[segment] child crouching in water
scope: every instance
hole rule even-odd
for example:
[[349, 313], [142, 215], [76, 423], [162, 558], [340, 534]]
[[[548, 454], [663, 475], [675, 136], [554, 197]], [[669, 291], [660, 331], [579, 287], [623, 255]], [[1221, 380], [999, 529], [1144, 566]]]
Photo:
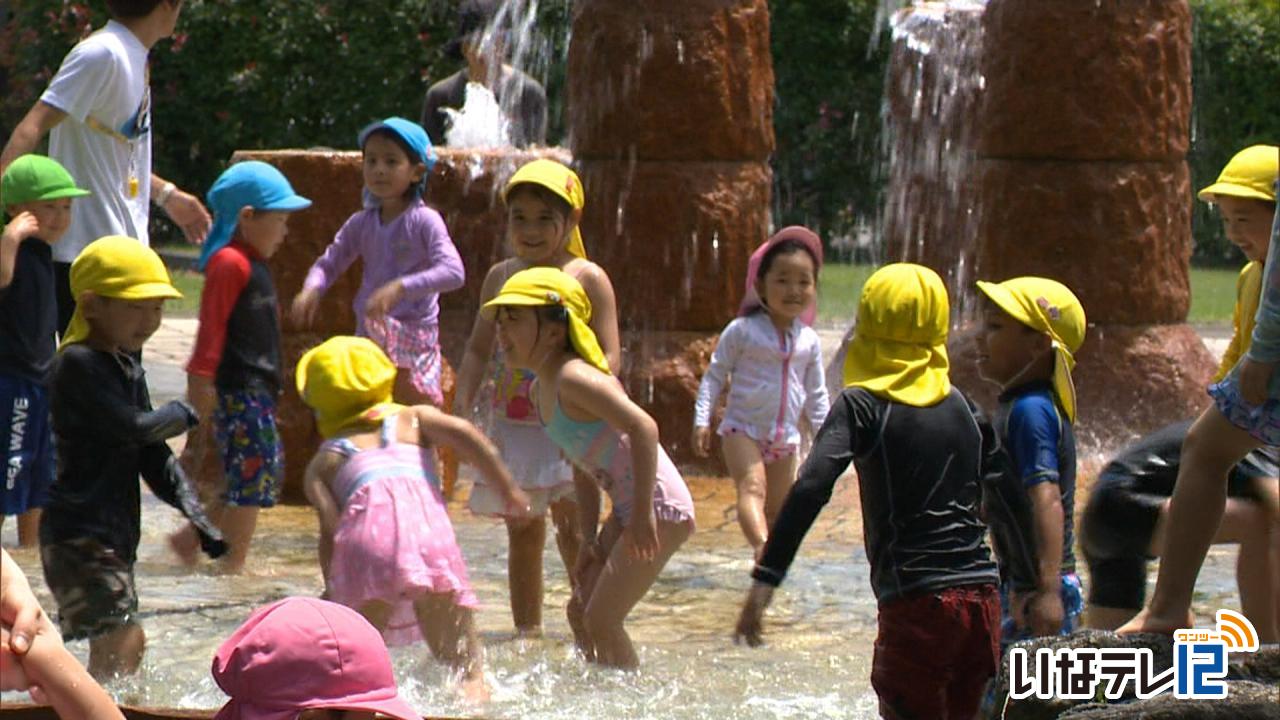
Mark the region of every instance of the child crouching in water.
[[822, 260], [822, 244], [816, 234], [801, 226], [784, 227], [753, 253], [748, 268], [747, 291], [737, 317], [722, 332], [708, 368], [701, 381], [696, 404], [693, 448], [702, 457], [709, 452], [711, 415], [728, 375], [733, 379], [725, 413], [719, 429], [725, 461], [737, 487], [737, 514], [739, 523], [757, 559], [782, 503], [795, 480], [800, 437], [799, 422], [802, 411], [813, 429], [820, 427], [829, 409], [819, 338], [810, 326], [814, 320], [817, 276]]
[[318, 427], [325, 441], [307, 469], [303, 488], [320, 516], [320, 557], [328, 598], [358, 610], [394, 645], [426, 640], [433, 654], [463, 670], [463, 694], [475, 701], [487, 700], [481, 647], [472, 612], [478, 606], [434, 470], [431, 446], [444, 445], [457, 449], [462, 459], [475, 465], [502, 491], [511, 510], [522, 511], [529, 504], [484, 436], [470, 424], [426, 405], [406, 407], [391, 402], [397, 369], [377, 345], [365, 338], [338, 336], [304, 353], [295, 370], [299, 394], [315, 413]]
[[1011, 546], [1024, 548], [1009, 567], [1020, 588], [1034, 587], [1035, 567], [1028, 551], [1029, 516], [1015, 512], [1019, 489], [1002, 473], [1000, 449], [992, 430], [969, 400], [950, 384], [946, 348], [950, 309], [944, 285], [936, 273], [921, 266], [903, 263], [884, 266], [865, 282], [844, 368], [845, 390], [836, 399], [752, 573], [753, 580], [734, 635], [754, 646], [762, 643], [762, 617], [776, 587], [781, 584], [802, 540], [850, 463], [856, 464], [872, 586], [880, 609], [871, 680], [885, 718], [971, 718], [977, 712], [986, 683], [998, 670], [1000, 632], [999, 573], [986, 543], [980, 504], [998, 533], [1012, 533]]
[[[623, 624], [632, 607], [645, 595], [669, 559], [694, 531], [694, 505], [684, 480], [658, 443], [657, 423], [628, 397], [612, 374], [597, 338], [585, 321], [593, 312], [585, 290], [577, 280], [559, 269], [540, 267], [517, 272], [481, 310], [497, 320], [499, 345], [510, 366], [532, 371], [537, 379], [531, 394], [535, 410], [550, 437], [582, 472], [575, 476], [583, 546], [574, 569], [577, 582], [570, 609], [571, 621], [582, 628], [576, 639], [587, 660], [625, 669], [635, 669], [640, 661]], [[614, 512], [600, 529], [600, 489], [608, 492]]]
[[213, 720], [372, 720], [375, 716], [403, 720], [421, 720], [422, 716], [399, 696], [389, 655], [376, 630], [361, 615], [341, 605], [314, 598], [289, 597], [258, 609], [218, 647], [212, 662], [212, 675], [217, 684], [231, 699], [213, 716]]

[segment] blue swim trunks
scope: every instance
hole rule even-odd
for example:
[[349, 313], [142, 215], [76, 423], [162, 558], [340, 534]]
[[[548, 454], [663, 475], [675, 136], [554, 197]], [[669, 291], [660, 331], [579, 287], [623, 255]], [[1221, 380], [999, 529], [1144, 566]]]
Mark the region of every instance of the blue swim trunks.
[[[1059, 635], [1068, 635], [1078, 629], [1080, 617], [1083, 610], [1083, 597], [1081, 581], [1075, 572], [1060, 575], [1060, 595], [1064, 611], [1063, 624], [1059, 631]], [[1002, 614], [1001, 645], [1003, 650], [1013, 643], [1034, 637], [1029, 629], [1018, 629], [1011, 615], [1009, 591], [1007, 585], [1001, 587], [1001, 606]]]
[[48, 389], [27, 379], [9, 375], [0, 375], [0, 448], [3, 452], [4, 464], [4, 479], [0, 491], [0, 515], [19, 515], [33, 509], [42, 508], [47, 504], [55, 473]]
[[219, 392], [213, 420], [216, 438], [222, 457], [227, 486], [223, 498], [228, 506], [252, 506], [267, 508], [275, 505], [283, 475], [283, 451], [275, 420], [275, 401], [273, 396], [263, 392], [245, 391]]

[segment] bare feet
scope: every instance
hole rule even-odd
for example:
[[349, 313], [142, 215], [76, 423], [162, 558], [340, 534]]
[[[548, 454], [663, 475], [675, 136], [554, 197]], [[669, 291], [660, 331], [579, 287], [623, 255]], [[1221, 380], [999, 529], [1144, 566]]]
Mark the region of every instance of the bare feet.
[[169, 535], [168, 542], [170, 548], [184, 565], [189, 568], [194, 566], [197, 562], [200, 549], [200, 540], [192, 526], [188, 524], [181, 529]]
[[1194, 617], [1189, 608], [1183, 617], [1157, 615], [1148, 607], [1142, 610], [1134, 617], [1116, 629], [1116, 633], [1121, 635], [1139, 633], [1152, 633], [1164, 635], [1172, 635], [1176, 630], [1194, 627]]
[[459, 692], [466, 702], [474, 704], [484, 704], [490, 701], [490, 692], [482, 672], [472, 672], [463, 674], [459, 687]]

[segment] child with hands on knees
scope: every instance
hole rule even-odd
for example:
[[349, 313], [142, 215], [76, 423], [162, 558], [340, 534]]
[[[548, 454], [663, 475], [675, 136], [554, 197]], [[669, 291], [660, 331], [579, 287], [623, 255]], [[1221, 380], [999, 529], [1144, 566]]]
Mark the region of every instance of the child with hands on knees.
[[[521, 635], [537, 635], [542, 628], [543, 554], [548, 509], [556, 531], [557, 547], [567, 570], [574, 568], [579, 550], [573, 471], [538, 421], [530, 391], [534, 373], [511, 365], [500, 352], [495, 356], [495, 323], [492, 314], [478, 313], [458, 376], [455, 412], [470, 414], [491, 357], [495, 358], [492, 420], [487, 430], [521, 487], [531, 496], [532, 513], [506, 514], [500, 496], [485, 483], [476, 482], [468, 504], [478, 514], [503, 516], [509, 540], [509, 590], [514, 624]], [[586, 320], [599, 341], [611, 372], [617, 373], [622, 363], [614, 292], [606, 272], [587, 258], [578, 224], [585, 201], [581, 180], [571, 169], [557, 162], [541, 158], [521, 167], [506, 185], [502, 196], [507, 207], [507, 231], [515, 256], [494, 265], [486, 274], [481, 293], [482, 304], [494, 298], [504, 283], [517, 272], [533, 267], [556, 267], [573, 276], [585, 289], [593, 311]]]
[[[586, 291], [574, 277], [556, 268], [538, 267], [515, 273], [481, 310], [497, 323], [499, 344], [508, 365], [532, 371], [537, 379], [531, 392], [534, 408], [549, 437], [582, 472], [575, 476], [583, 546], [574, 568], [576, 583], [568, 614], [579, 646], [588, 660], [623, 669], [636, 669], [639, 659], [623, 624], [632, 607], [645, 595], [669, 559], [694, 531], [694, 506], [685, 482], [658, 442], [657, 423], [628, 397], [614, 376], [595, 335], [586, 321], [593, 313]], [[600, 528], [600, 490], [609, 493], [613, 512]]]
[[0, 178], [0, 210], [9, 220], [0, 236], [0, 407], [6, 410], [0, 421], [0, 446], [7, 479], [0, 491], [0, 528], [6, 515], [18, 515], [18, 544], [29, 548], [37, 543], [39, 520], [54, 478], [54, 453], [49, 415], [49, 371], [55, 355], [55, 335], [57, 331], [56, 291], [52, 247], [70, 227], [72, 199], [90, 194], [79, 188], [65, 168], [51, 158], [24, 154], [11, 163]]
[[396, 378], [395, 400], [412, 405], [429, 403], [438, 407], [443, 403], [438, 317], [438, 295], [464, 286], [465, 269], [440, 214], [425, 204], [423, 197], [435, 156], [423, 127], [403, 118], [393, 117], [368, 125], [357, 137], [363, 156], [365, 208], [351, 216], [307, 274], [302, 290], [293, 300], [291, 313], [294, 323], [304, 327], [313, 324], [321, 296], [359, 257], [363, 263], [362, 283], [354, 299], [358, 335], [372, 338], [403, 372]]
[[303, 489], [320, 516], [320, 560], [326, 583], [326, 597], [360, 611], [393, 645], [426, 640], [433, 653], [463, 670], [463, 693], [474, 701], [488, 698], [483, 677], [483, 655], [473, 616], [478, 603], [441, 494], [430, 448], [438, 444], [450, 446], [479, 468], [501, 490], [512, 513], [527, 511], [528, 499], [514, 483], [491, 444], [472, 425], [428, 405], [406, 407], [391, 402], [397, 369], [377, 345], [367, 338], [336, 336], [305, 353], [296, 367], [299, 395], [313, 409], [324, 443], [307, 468]]
[[50, 705], [61, 720], [124, 720], [124, 716], [113, 700], [66, 648], [32, 593], [24, 573], [4, 550], [0, 548], [0, 691], [28, 691], [36, 702]]
[[[1189, 430], [1182, 449], [1182, 463], [1168, 508], [1167, 523], [1178, 532], [1166, 533], [1157, 582], [1147, 607], [1118, 629], [1118, 633], [1153, 632], [1168, 634], [1193, 625], [1191, 603], [1195, 582], [1209, 546], [1219, 529], [1227, 502], [1227, 476], [1238, 461], [1257, 447], [1280, 445], [1280, 376], [1273, 371], [1280, 360], [1280, 231], [1280, 213], [1276, 206], [1280, 146], [1253, 146], [1236, 155], [1213, 184], [1199, 192], [1200, 199], [1218, 204], [1229, 239], [1242, 248], [1258, 246], [1271, 228], [1261, 285], [1261, 294], [1250, 345], [1231, 372], [1208, 388], [1215, 404], [1201, 414]], [[1276, 513], [1273, 497], [1268, 503]]]
[[398, 720], [420, 720], [423, 716], [399, 696], [390, 657], [378, 633], [361, 614], [341, 605], [314, 598], [289, 597], [258, 609], [218, 647], [212, 663], [212, 676], [218, 686], [231, 697], [212, 720], [372, 720], [376, 717]]
[[1032, 636], [1069, 634], [1076, 629], [1083, 606], [1081, 583], [1075, 571], [1074, 518], [1076, 474], [1076, 449], [1073, 430], [1076, 414], [1075, 390], [1071, 375], [1077, 352], [1085, 339], [1086, 317], [1080, 302], [1067, 287], [1051, 279], [1026, 276], [995, 283], [978, 281], [977, 286], [985, 298], [982, 308], [983, 330], [978, 336], [979, 370], [982, 376], [1002, 388], [994, 425], [1011, 462], [1008, 466], [1029, 497], [1035, 518], [1040, 585], [1031, 596], [1013, 596], [1008, 585], [1001, 587], [1003, 617], [1002, 642], [1005, 646]]
[[800, 437], [799, 422], [802, 412], [813, 429], [820, 427], [829, 408], [819, 338], [811, 327], [815, 314], [816, 282], [822, 259], [822, 244], [816, 234], [800, 226], [785, 227], [754, 252], [749, 262], [747, 291], [737, 317], [722, 332], [697, 394], [693, 447], [703, 457], [709, 452], [711, 413], [728, 376], [731, 380], [729, 396], [719, 430], [725, 461], [737, 487], [737, 514], [739, 523], [757, 558], [764, 545], [770, 528], [795, 478]]
[[228, 548], [200, 505], [197, 494], [164, 440], [183, 434], [199, 421], [193, 407], [176, 399], [153, 411], [138, 353], [160, 325], [164, 299], [182, 297], [171, 284], [161, 257], [132, 238], [111, 235], [90, 243], [71, 266], [70, 283], [78, 301], [55, 362], [51, 383], [53, 424], [57, 457], [57, 476], [40, 525], [41, 557], [45, 579], [57, 604], [62, 632], [68, 639], [90, 638], [89, 670], [97, 679], [136, 671], [145, 650], [145, 635], [139, 622], [134, 567], [141, 531], [140, 475], [157, 498], [176, 508], [191, 521], [198, 545], [211, 557], [220, 557]]
[[[239, 573], [245, 566], [260, 509], [274, 507], [283, 477], [283, 447], [276, 425], [276, 404], [281, 388], [281, 339], [277, 298], [268, 262], [287, 237], [289, 214], [310, 207], [311, 201], [296, 194], [284, 174], [266, 162], [250, 161], [234, 164], [219, 176], [207, 195], [216, 220], [201, 252], [200, 267], [205, 273], [197, 335], [188, 366], [188, 397], [198, 412], [202, 426], [184, 451], [184, 462], [210, 494], [211, 514], [226, 536], [230, 550], [219, 566], [222, 572]], [[195, 561], [194, 538], [189, 527], [171, 536], [170, 545], [188, 565]], [[207, 479], [199, 474], [210, 465], [222, 471], [220, 477]], [[218, 461], [204, 464], [213, 443], [215, 439]]]
[[850, 463], [856, 465], [872, 587], [878, 602], [878, 630], [871, 680], [885, 718], [969, 718], [976, 714], [987, 681], [997, 673], [999, 657], [999, 572], [986, 543], [985, 515], [999, 539], [1019, 552], [1011, 553], [1009, 571], [1020, 589], [1034, 587], [1036, 569], [1030, 544], [1030, 518], [1020, 491], [1004, 471], [998, 438], [976, 407], [950, 383], [946, 345], [950, 311], [945, 286], [936, 273], [922, 266], [900, 263], [881, 267], [865, 283], [844, 367], [845, 390], [836, 398], [752, 572], [753, 583], [739, 616], [734, 639], [760, 645], [764, 611], [795, 557], [800, 544]]

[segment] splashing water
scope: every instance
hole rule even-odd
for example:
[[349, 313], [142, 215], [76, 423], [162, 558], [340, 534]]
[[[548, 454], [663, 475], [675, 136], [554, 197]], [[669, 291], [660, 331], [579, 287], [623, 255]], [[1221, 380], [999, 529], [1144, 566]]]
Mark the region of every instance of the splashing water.
[[462, 109], [444, 108], [448, 121], [446, 133], [446, 144], [451, 147], [472, 147], [479, 148], [510, 146], [510, 122], [492, 91], [478, 82], [469, 82], [465, 89], [465, 100]]

